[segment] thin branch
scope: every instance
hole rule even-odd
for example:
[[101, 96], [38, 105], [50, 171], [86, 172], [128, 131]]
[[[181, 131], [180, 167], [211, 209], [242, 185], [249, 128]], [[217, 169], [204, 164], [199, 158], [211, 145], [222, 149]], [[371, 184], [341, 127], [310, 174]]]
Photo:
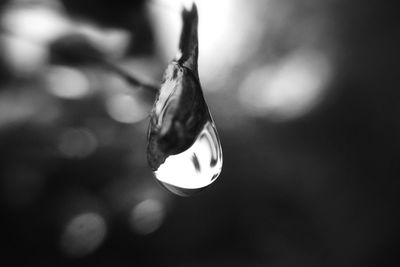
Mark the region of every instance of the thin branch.
[[[93, 57], [93, 55], [84, 55], [80, 54], [80, 56], [84, 56], [91, 61], [96, 63], [118, 75], [122, 78], [127, 82], [135, 87], [137, 87], [152, 91], [153, 93], [157, 93], [159, 89], [159, 86], [142, 81], [138, 78], [133, 75], [126, 70], [118, 66], [114, 63], [107, 60], [101, 57]], [[7, 38], [14, 38], [22, 40], [41, 47], [47, 46], [43, 42], [29, 38], [24, 37], [16, 34], [0, 26], [0, 35]], [[60, 51], [54, 50], [51, 52], [57, 53]]]
[[117, 74], [126, 81], [130, 84], [134, 86], [141, 87], [144, 89], [150, 90], [156, 93], [159, 91], [159, 87], [153, 84], [151, 84], [141, 81], [137, 78], [131, 74], [129, 73], [124, 69], [104, 59], [100, 59], [100, 64], [104, 65], [102, 66]]

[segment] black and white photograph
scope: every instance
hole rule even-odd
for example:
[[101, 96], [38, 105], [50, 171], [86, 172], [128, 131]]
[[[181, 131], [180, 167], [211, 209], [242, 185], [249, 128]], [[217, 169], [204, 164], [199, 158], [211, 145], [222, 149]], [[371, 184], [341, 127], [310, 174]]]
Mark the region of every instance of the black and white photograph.
[[151, 266], [198, 267], [217, 266], [242, 267], [362, 267], [400, 266], [400, 67], [400, 19], [395, 1], [290, 0], [0, 0], [0, 265], [38, 267], [116, 267]]

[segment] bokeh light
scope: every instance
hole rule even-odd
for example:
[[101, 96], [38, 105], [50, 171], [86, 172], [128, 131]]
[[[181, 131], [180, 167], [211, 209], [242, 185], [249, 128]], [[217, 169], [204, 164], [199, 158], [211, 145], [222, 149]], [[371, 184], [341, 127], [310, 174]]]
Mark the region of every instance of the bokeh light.
[[250, 114], [256, 116], [264, 116], [274, 120], [284, 120], [296, 118], [305, 114], [318, 104], [325, 92], [331, 75], [331, 65], [327, 58], [322, 54], [312, 51], [297, 51], [285, 58], [277, 64], [264, 66], [255, 70], [249, 74], [243, 82], [239, 90], [238, 97], [244, 109]]
[[109, 115], [115, 120], [122, 123], [135, 123], [140, 121], [147, 117], [151, 108], [145, 103], [132, 94], [124, 93], [117, 93], [109, 96], [109, 97], [106, 101], [106, 107]]
[[39, 45], [31, 42], [27, 40], [22, 39], [11, 36], [1, 38], [3, 47], [4, 45], [4, 50], [3, 55], [9, 68], [15, 73], [19, 76], [29, 76], [37, 73], [44, 68], [49, 56], [47, 51], [45, 47]]
[[97, 139], [93, 133], [87, 129], [79, 128], [68, 129], [62, 133], [59, 139], [58, 148], [62, 154], [67, 157], [74, 158], [83, 158], [88, 156], [95, 151], [98, 145]]
[[[262, 28], [257, 23], [257, 17], [249, 16], [249, 12], [254, 5], [251, 3], [235, 0], [222, 0], [218, 1], [206, 0], [194, 1], [198, 5], [199, 19], [199, 71], [204, 85], [204, 90], [209, 91], [220, 89], [232, 89], [232, 88], [216, 85], [224, 82], [233, 68], [240, 62], [245, 61], [248, 55], [257, 47], [258, 43], [259, 32]], [[154, 27], [158, 44], [160, 44], [159, 50], [164, 57], [166, 61], [169, 61], [176, 55], [181, 27], [181, 21], [178, 15], [185, 1], [174, 1], [158, 0], [149, 5], [150, 12], [154, 21]]]
[[74, 68], [63, 66], [51, 66], [45, 73], [44, 79], [46, 84], [46, 89], [52, 94], [56, 96], [61, 98], [72, 99], [77, 99], [86, 96], [90, 91], [90, 85], [89, 80], [84, 73]]
[[[181, 25], [181, 5], [190, 6], [191, 1], [145, 0], [134, 1], [58, 0], [2, 0], [0, 5], [0, 200], [2, 223], [0, 229], [3, 265], [28, 266], [272, 266], [398, 266], [399, 184], [398, 153], [400, 146], [398, 71], [397, 9], [389, 1], [299, 0], [198, 0], [199, 22], [199, 76], [207, 103], [221, 138], [225, 159], [220, 181], [193, 197], [183, 198], [171, 194], [159, 184], [146, 160], [148, 115], [154, 100], [154, 94], [131, 84], [122, 73], [127, 73], [144, 82], [156, 85], [161, 83], [163, 71], [177, 52]], [[170, 176], [187, 181], [188, 177], [175, 175], [190, 165], [174, 164]]]
[[66, 18], [61, 13], [54, 9], [39, 5], [31, 5], [30, 7], [24, 6], [21, 8], [10, 8], [1, 19], [1, 23], [7, 30], [9, 32], [23, 39], [33, 41], [39, 43], [46, 43], [60, 36], [70, 29], [70, 24]]
[[0, 129], [13, 125], [16, 125], [28, 121], [41, 124], [53, 123], [57, 119], [60, 114], [59, 106], [49, 100], [49, 96], [40, 92], [34, 92], [28, 88], [18, 91], [16, 87], [14, 91], [10, 91], [0, 92]]
[[0, 93], [0, 128], [7, 125], [23, 121], [32, 117], [36, 113], [37, 109], [33, 103], [24, 95], [18, 95], [12, 94], [8, 92]]
[[95, 251], [103, 242], [107, 234], [107, 227], [105, 219], [101, 215], [97, 213], [91, 212], [79, 214], [74, 217], [67, 223], [63, 232], [60, 239], [60, 248], [63, 253], [67, 256], [72, 257], [82, 257], [87, 255]]
[[138, 234], [144, 235], [149, 234], [157, 230], [161, 225], [163, 221], [166, 214], [165, 208], [163, 202], [156, 199], [146, 199], [134, 206], [131, 212], [130, 217], [130, 221], [132, 230]]
[[74, 30], [78, 33], [82, 34], [89, 39], [94, 46], [105, 54], [111, 57], [117, 58], [125, 54], [129, 46], [131, 40], [131, 36], [129, 34], [126, 30], [115, 28], [101, 28], [97, 26], [86, 21], [77, 21], [74, 25]]

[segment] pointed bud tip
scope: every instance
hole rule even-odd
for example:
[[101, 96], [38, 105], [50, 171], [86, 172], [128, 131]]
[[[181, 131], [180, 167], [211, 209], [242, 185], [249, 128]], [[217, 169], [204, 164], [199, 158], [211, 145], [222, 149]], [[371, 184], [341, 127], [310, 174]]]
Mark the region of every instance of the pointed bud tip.
[[178, 53], [178, 57], [176, 59], [181, 65], [186, 67], [197, 73], [198, 48], [198, 35], [197, 31], [198, 25], [198, 16], [196, 4], [193, 1], [191, 4], [191, 9], [183, 8], [182, 13], [182, 19], [183, 25], [179, 45], [179, 49], [181, 53]]
[[198, 17], [197, 7], [195, 2], [193, 1], [184, 1], [183, 6], [182, 12], [183, 16], [192, 17]]

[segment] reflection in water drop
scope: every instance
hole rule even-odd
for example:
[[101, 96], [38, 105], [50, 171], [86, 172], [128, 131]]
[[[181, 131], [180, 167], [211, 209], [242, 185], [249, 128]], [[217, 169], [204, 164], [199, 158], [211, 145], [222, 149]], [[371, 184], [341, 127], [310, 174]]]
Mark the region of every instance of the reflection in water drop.
[[178, 154], [168, 156], [164, 162], [154, 172], [154, 174], [159, 181], [169, 190], [174, 193], [183, 196], [188, 196], [199, 191], [214, 182], [221, 172], [223, 159], [222, 156], [222, 150], [218, 135], [214, 124], [211, 119], [204, 126], [204, 127], [191, 147], [184, 151]]

